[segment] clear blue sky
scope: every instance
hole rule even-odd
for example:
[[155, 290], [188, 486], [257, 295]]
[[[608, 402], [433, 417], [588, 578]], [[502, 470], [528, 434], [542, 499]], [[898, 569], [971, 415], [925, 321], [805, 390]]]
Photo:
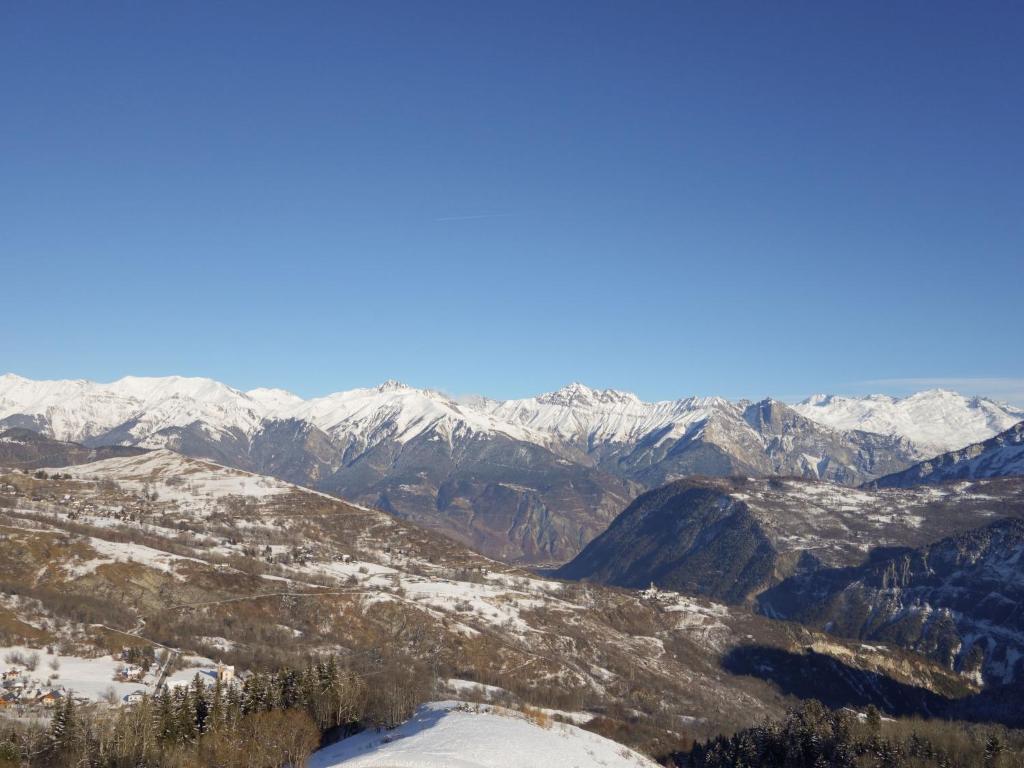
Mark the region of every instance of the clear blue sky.
[[698, 394], [795, 397], [816, 391], [902, 390], [947, 381], [1024, 402], [1024, 5], [1012, 2], [703, 3], [691, 2], [438, 2], [210, 3], [4, 3], [0, 9], [0, 369], [35, 377], [115, 378], [127, 374], [205, 374], [239, 387], [284, 386], [307, 396], [393, 378], [459, 392], [518, 397], [573, 381], [631, 389], [648, 398]]

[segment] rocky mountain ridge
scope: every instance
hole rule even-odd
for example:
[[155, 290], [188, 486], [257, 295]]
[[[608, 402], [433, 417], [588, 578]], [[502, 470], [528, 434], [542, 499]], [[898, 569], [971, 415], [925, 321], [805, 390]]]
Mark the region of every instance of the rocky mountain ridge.
[[1020, 422], [1009, 429], [983, 442], [970, 445], [958, 450], [945, 453], [896, 473], [882, 477], [870, 483], [871, 487], [884, 488], [909, 487], [922, 484], [939, 484], [953, 481], [1024, 475], [1024, 422]]
[[793, 475], [854, 485], [898, 471], [923, 458], [918, 448], [900, 435], [836, 429], [820, 424], [777, 400], [734, 403], [720, 398], [691, 398], [647, 404], [630, 393], [572, 385], [540, 397], [501, 402], [479, 398], [456, 398], [394, 382], [307, 400], [282, 390], [238, 391], [210, 379], [129, 377], [107, 385], [82, 381], [38, 382], [7, 374], [0, 377], [0, 426], [28, 428], [54, 438], [85, 444], [165, 448], [237, 468], [267, 474], [379, 508], [442, 531], [490, 555], [521, 563], [565, 562], [600, 532], [637, 493], [690, 475]]
[[606, 530], [587, 545], [579, 555], [556, 572], [558, 576], [637, 588], [650, 584], [736, 603], [748, 601], [792, 575], [826, 569], [860, 565], [872, 550], [924, 546], [943, 537], [1005, 517], [1024, 517], [1024, 479], [1010, 478], [958, 484], [953, 486], [890, 490], [855, 489], [829, 483], [788, 478], [694, 478], [670, 484], [639, 496]]
[[759, 604], [763, 613], [827, 629], [836, 634], [869, 642], [893, 643], [922, 653], [950, 668], [988, 685], [1008, 685], [1024, 679], [1024, 620], [1019, 609], [1024, 600], [1024, 519], [1002, 519], [919, 548], [877, 552], [858, 567], [832, 569], [796, 575], [759, 596]]

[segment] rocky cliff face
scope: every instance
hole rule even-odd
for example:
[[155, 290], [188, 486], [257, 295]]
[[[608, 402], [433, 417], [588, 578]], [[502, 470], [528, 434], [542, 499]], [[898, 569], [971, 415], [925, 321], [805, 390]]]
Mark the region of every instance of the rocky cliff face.
[[1008, 518], [919, 548], [875, 551], [865, 564], [848, 568], [818, 570], [791, 577], [758, 597], [759, 606], [767, 615], [795, 620], [847, 637], [898, 645], [918, 652], [990, 686], [1017, 683], [1024, 673], [1024, 617], [1019, 609], [1024, 602], [1024, 520]]

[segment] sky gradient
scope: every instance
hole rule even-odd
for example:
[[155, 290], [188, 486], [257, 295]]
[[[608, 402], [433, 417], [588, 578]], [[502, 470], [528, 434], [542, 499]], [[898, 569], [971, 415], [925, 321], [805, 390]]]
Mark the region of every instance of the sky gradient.
[[1024, 404], [1024, 336], [1021, 331], [1024, 237], [1024, 8], [1010, 2], [795, 3], [411, 2], [242, 3], [7, 3], [0, 7], [0, 238], [0, 369], [31, 377], [113, 379], [123, 375], [208, 375], [240, 388], [281, 386], [309, 396], [396, 378], [420, 386], [510, 398], [550, 390], [572, 380], [635, 391], [648, 400], [695, 394], [793, 399], [817, 391], [901, 393], [939, 383]]

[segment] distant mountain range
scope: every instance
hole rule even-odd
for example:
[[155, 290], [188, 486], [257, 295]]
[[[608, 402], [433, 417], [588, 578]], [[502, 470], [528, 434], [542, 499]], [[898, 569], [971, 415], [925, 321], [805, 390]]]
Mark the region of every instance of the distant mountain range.
[[928, 457], [960, 448], [971, 443], [980, 442], [1007, 429], [1024, 418], [1024, 410], [985, 398], [969, 397], [948, 390], [932, 389], [901, 398], [884, 395], [872, 395], [864, 397], [845, 397], [834, 395], [816, 395], [793, 407], [801, 414], [820, 423], [842, 430], [862, 430], [875, 433], [901, 436], [914, 443], [919, 452]]
[[910, 487], [922, 484], [938, 484], [958, 480], [970, 480], [1003, 476], [1024, 475], [1024, 422], [1020, 422], [1009, 429], [985, 441], [967, 446], [961, 449], [942, 454], [897, 473], [882, 477], [870, 484], [874, 487]]
[[986, 685], [1011, 686], [1024, 683], [1024, 624], [1019, 609], [1024, 591], [1024, 421], [990, 439], [934, 458], [855, 490], [811, 479], [693, 479], [673, 483], [640, 496], [573, 560], [556, 572], [559, 576], [637, 588], [650, 584], [738, 603], [753, 601], [765, 615], [799, 622], [843, 636], [874, 643], [891, 643], [926, 655], [946, 667]]
[[595, 536], [640, 492], [691, 475], [792, 475], [856, 485], [898, 472], [936, 453], [990, 437], [1024, 419], [1024, 410], [936, 389], [907, 398], [818, 396], [794, 407], [775, 400], [733, 402], [713, 397], [646, 403], [629, 393], [573, 384], [555, 392], [521, 400], [497, 401], [481, 397], [459, 398], [394, 382], [306, 400], [284, 390], [262, 389], [243, 392], [206, 378], [125, 378], [107, 385], [83, 381], [39, 381], [0, 375], [0, 427], [27, 428], [59, 441], [74, 441], [89, 447], [112, 445], [173, 450], [316, 488], [437, 528], [491, 556], [520, 562], [547, 563], [568, 560]]

